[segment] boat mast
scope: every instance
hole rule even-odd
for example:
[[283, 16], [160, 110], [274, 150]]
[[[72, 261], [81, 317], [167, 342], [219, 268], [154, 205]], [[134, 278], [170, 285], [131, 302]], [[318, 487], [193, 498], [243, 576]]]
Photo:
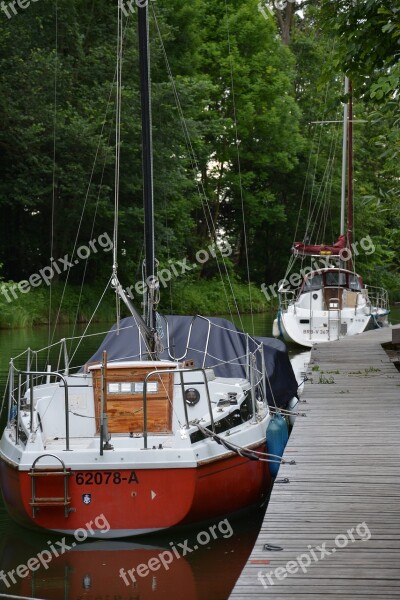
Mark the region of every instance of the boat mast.
[[[350, 257], [351, 253], [353, 230], [353, 114], [352, 91], [352, 84], [350, 80], [349, 85], [348, 118], [348, 205], [347, 212], [348, 210], [347, 219], [347, 244], [350, 251]], [[349, 260], [349, 268], [353, 269], [352, 259]]]
[[[342, 159], [342, 171], [341, 194], [341, 205], [340, 228], [340, 235], [344, 235], [345, 231], [345, 217], [346, 195], [346, 187], [347, 165], [347, 143], [348, 121], [348, 103], [347, 98], [344, 105], [343, 118], [343, 136]], [[347, 97], [349, 87], [349, 81], [347, 77], [345, 77], [345, 83], [344, 92]]]
[[[154, 333], [156, 328], [154, 304], [154, 298], [157, 291], [157, 282], [155, 272], [154, 223], [153, 163], [152, 136], [151, 107], [150, 72], [149, 32], [148, 19], [148, 3], [144, 6], [138, 6], [138, 28], [139, 50], [140, 84], [141, 110], [142, 136], [142, 159], [143, 181], [144, 227], [145, 245], [145, 264], [144, 277], [146, 286], [144, 306], [144, 320], [148, 328]], [[150, 342], [150, 353], [154, 352], [154, 334]]]

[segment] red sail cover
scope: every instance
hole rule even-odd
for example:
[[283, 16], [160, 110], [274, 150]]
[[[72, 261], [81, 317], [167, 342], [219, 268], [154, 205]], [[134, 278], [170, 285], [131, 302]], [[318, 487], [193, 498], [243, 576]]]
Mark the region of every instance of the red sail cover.
[[338, 239], [336, 243], [330, 246], [328, 245], [311, 245], [305, 244], [301, 242], [294, 242], [293, 249], [294, 253], [308, 254], [306, 255], [324, 254], [339, 255], [341, 251], [346, 247], [346, 239], [345, 235], [341, 235]]

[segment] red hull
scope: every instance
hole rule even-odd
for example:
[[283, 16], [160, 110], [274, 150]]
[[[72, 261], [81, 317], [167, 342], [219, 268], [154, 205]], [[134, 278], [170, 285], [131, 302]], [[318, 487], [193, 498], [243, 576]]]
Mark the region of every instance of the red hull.
[[[73, 534], [78, 528], [88, 531], [88, 537], [120, 537], [204, 521], [236, 512], [257, 504], [267, 496], [271, 481], [267, 463], [259, 461], [251, 461], [236, 455], [194, 468], [172, 469], [133, 469], [86, 471], [74, 471], [68, 482], [72, 510], [66, 518], [62, 507], [41, 507], [33, 519], [31, 503], [31, 478], [27, 472], [22, 472], [1, 461], [1, 484], [5, 503], [11, 516], [25, 526], [36, 527]], [[43, 497], [60, 496], [60, 479], [46, 477], [37, 482], [37, 496]], [[265, 451], [265, 444], [256, 449]]]

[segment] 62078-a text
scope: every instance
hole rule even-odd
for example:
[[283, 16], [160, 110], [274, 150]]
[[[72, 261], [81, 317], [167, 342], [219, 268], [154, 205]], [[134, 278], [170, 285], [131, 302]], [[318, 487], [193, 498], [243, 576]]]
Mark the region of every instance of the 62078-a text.
[[126, 472], [114, 471], [98, 471], [96, 472], [76, 472], [75, 478], [77, 485], [106, 485], [113, 484], [118, 485], [126, 481], [128, 484], [139, 483], [137, 475], [135, 471]]

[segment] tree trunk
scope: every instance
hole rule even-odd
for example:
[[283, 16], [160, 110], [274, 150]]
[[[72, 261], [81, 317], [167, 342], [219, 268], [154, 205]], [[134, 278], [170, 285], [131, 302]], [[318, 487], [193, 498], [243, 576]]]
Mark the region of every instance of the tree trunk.
[[277, 16], [281, 32], [281, 38], [284, 44], [289, 46], [291, 39], [291, 34], [295, 11], [295, 4], [292, 2], [287, 2], [285, 7], [281, 9], [277, 8], [276, 9]]

